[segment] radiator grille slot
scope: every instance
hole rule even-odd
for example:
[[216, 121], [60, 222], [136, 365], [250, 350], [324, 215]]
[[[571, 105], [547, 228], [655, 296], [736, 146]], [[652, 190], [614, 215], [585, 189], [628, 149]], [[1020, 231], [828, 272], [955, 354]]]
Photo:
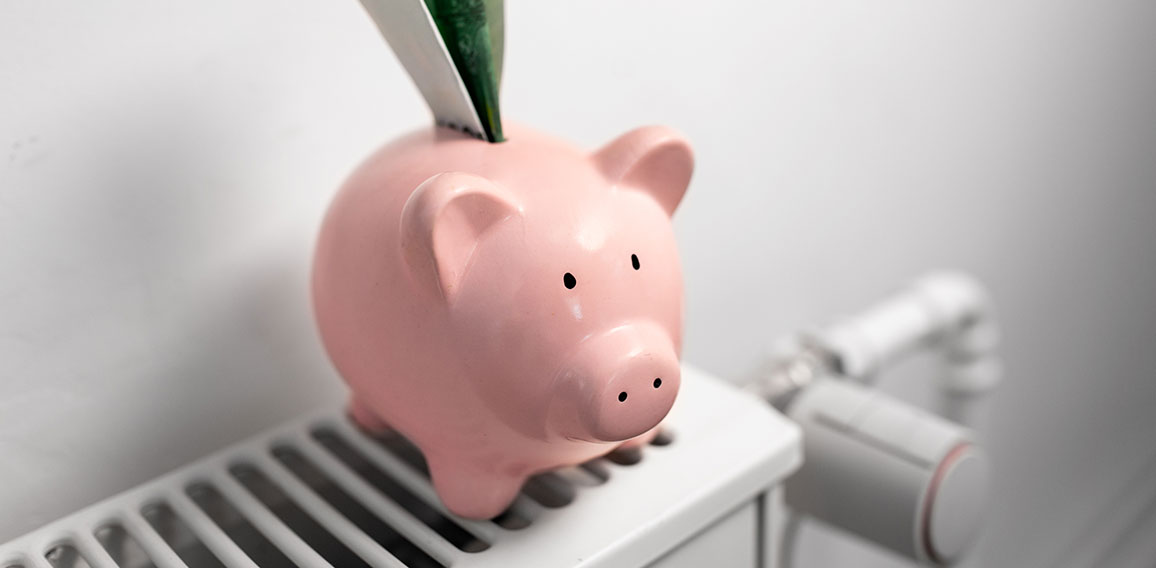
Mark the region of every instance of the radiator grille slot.
[[527, 481], [522, 490], [523, 494], [545, 507], [552, 508], [559, 508], [564, 507], [572, 503], [576, 496], [576, 489], [573, 484], [553, 473], [547, 473], [534, 476]]
[[232, 475], [255, 497], [292, 531], [333, 566], [356, 568], [367, 568], [369, 565], [292, 500], [286, 493], [255, 468], [246, 464], [238, 464], [231, 468]]
[[489, 544], [470, 533], [448, 517], [438, 511], [388, 474], [377, 468], [364, 456], [352, 447], [330, 428], [319, 428], [312, 432], [313, 437], [331, 453], [373, 487], [391, 499], [418, 519], [459, 550], [472, 553], [479, 552], [489, 548]]
[[594, 460], [585, 463], [580, 466], [581, 468], [594, 477], [604, 483], [609, 480], [610, 473], [606, 466], [598, 460]]
[[655, 446], [662, 447], [670, 445], [674, 440], [674, 433], [668, 428], [664, 428], [659, 430], [650, 443]]
[[172, 509], [166, 502], [156, 502], [145, 506], [141, 511], [142, 515], [165, 542], [187, 565], [202, 568], [225, 568], [224, 564], [212, 553], [188, 526]]
[[138, 542], [118, 523], [112, 523], [103, 526], [95, 531], [96, 539], [117, 565], [121, 568], [156, 568], [155, 564]]
[[428, 478], [429, 474], [428, 466], [420, 450], [407, 439], [396, 432], [388, 431], [383, 433], [375, 434], [372, 437], [385, 449], [402, 460], [411, 467], [420, 472]]
[[[186, 493], [211, 520], [256, 564], [263, 568], [299, 568], [289, 558], [260, 532], [214, 487], [207, 483], [199, 482], [191, 485], [186, 489]], [[118, 563], [124, 568], [130, 568], [118, 559]]]
[[642, 453], [640, 448], [630, 448], [628, 449], [618, 449], [609, 453], [606, 457], [608, 460], [619, 465], [630, 466], [638, 464], [642, 458]]
[[445, 568], [443, 565], [398, 532], [386, 522], [380, 519], [356, 499], [338, 486], [313, 464], [291, 446], [281, 445], [273, 449], [273, 455], [304, 483], [372, 539], [392, 554], [405, 565], [417, 568]]
[[44, 555], [53, 568], [91, 568], [90, 564], [72, 544], [68, 543], [63, 543], [52, 548]]

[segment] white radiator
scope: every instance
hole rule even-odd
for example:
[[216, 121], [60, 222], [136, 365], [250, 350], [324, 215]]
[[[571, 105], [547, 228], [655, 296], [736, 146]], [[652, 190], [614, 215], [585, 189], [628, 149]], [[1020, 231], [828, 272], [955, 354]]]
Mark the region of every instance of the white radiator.
[[398, 437], [371, 438], [351, 424], [340, 409], [329, 409], [273, 429], [41, 528], [0, 547], [0, 568], [293, 567], [562, 567], [709, 566], [725, 559], [726, 566], [770, 566], [770, 492], [801, 463], [799, 429], [759, 399], [692, 368], [686, 368], [680, 396], [666, 422], [666, 433], [640, 454], [617, 454], [533, 478], [507, 513], [483, 523], [449, 515], [436, 498], [417, 450]]

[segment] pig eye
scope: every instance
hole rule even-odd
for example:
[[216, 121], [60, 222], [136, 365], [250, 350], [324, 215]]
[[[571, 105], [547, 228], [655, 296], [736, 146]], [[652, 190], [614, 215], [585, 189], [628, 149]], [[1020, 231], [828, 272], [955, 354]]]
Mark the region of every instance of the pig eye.
[[564, 278], [564, 284], [567, 289], [573, 289], [576, 285], [576, 280], [574, 276], [570, 273], [565, 273]]
[[636, 254], [632, 254], [631, 259], [632, 265], [635, 270], [639, 270], [640, 268], [640, 262]]

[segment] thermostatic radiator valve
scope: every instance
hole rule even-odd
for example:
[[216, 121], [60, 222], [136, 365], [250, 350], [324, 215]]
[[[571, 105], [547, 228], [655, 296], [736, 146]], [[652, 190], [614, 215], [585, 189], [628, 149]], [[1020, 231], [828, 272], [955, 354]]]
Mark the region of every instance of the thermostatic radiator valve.
[[[947, 565], [961, 558], [981, 527], [989, 486], [989, 462], [969, 429], [870, 388], [890, 364], [918, 351], [939, 351], [944, 361], [940, 386], [943, 416], [966, 422], [974, 420], [983, 398], [1001, 381], [1002, 371], [996, 351], [998, 331], [990, 299], [981, 284], [964, 274], [943, 273], [927, 276], [867, 310], [820, 329], [792, 336], [779, 343], [747, 388], [797, 422], [803, 431], [804, 465], [785, 484], [785, 503], [795, 514], [817, 519], [890, 549], [923, 564]], [[795, 528], [788, 530], [783, 551], [792, 551]]]
[[785, 411], [802, 428], [805, 460], [800, 470], [785, 482], [785, 502], [791, 509], [863, 537], [925, 564], [950, 564], [963, 554], [980, 528], [989, 486], [989, 462], [966, 429], [861, 385], [836, 379], [818, 379], [796, 396]]

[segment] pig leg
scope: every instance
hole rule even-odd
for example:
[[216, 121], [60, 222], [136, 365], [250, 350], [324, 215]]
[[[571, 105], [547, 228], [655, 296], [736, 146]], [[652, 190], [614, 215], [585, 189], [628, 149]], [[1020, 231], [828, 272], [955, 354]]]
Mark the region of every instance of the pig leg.
[[470, 467], [459, 459], [444, 459], [438, 456], [429, 456], [428, 462], [434, 487], [447, 508], [453, 513], [466, 518], [482, 520], [496, 517], [508, 508], [517, 495], [525, 481], [525, 477], [518, 477]]
[[381, 434], [390, 430], [390, 427], [360, 400], [355, 396], [350, 403], [348, 412], [350, 416], [357, 425], [364, 430], [373, 434]]

